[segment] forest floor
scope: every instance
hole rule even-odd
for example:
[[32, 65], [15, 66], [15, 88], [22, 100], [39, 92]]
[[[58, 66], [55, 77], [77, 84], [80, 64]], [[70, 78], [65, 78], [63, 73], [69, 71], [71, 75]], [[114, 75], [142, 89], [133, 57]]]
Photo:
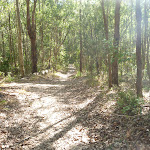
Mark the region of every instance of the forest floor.
[[29, 78], [23, 78], [15, 82], [1, 84], [0, 91], [0, 149], [13, 150], [150, 150], [150, 115], [146, 114], [134, 116], [119, 115], [115, 113], [116, 93], [112, 90], [107, 90], [99, 86], [91, 87], [86, 84], [87, 78], [85, 77], [73, 78], [76, 72], [74, 68], [70, 66], [69, 70], [67, 74], [58, 73], [54, 76], [48, 74], [44, 76], [36, 75]]

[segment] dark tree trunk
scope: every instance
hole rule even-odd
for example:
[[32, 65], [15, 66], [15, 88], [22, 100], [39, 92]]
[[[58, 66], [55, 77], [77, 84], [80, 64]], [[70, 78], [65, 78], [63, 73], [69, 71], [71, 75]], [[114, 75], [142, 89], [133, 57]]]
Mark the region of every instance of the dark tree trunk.
[[4, 60], [5, 58], [5, 48], [4, 35], [2, 31], [2, 56]]
[[140, 0], [136, 0], [136, 13], [137, 29], [137, 33], [136, 48], [136, 55], [137, 71], [137, 76], [136, 85], [137, 95], [138, 97], [142, 97], [142, 63], [141, 48], [141, 23], [142, 17], [140, 4]]
[[31, 39], [31, 51], [32, 65], [32, 73], [37, 72], [37, 57], [36, 44], [36, 38], [32, 38], [34, 39]]
[[118, 85], [118, 55], [119, 39], [120, 37], [119, 32], [120, 16], [120, 6], [121, 0], [116, 0], [115, 13], [115, 26], [114, 41], [114, 49], [113, 56], [112, 71], [112, 84], [119, 86]]
[[27, 4], [27, 26], [28, 32], [31, 42], [31, 51], [32, 67], [32, 73], [37, 72], [37, 55], [36, 40], [36, 28], [35, 19], [35, 15], [36, 1], [38, 0], [34, 0], [34, 7], [32, 13], [32, 25], [30, 19], [29, 3], [30, 0], [26, 0]]

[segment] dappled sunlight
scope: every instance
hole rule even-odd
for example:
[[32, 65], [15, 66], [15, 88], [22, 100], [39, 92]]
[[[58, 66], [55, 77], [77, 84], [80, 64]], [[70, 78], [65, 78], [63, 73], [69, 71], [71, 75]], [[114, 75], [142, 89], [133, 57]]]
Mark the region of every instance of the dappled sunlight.
[[92, 102], [95, 98], [94, 96], [93, 98], [89, 98], [78, 104], [76, 104], [73, 106], [77, 109], [82, 109]]
[[46, 96], [48, 97], [44, 97], [40, 98], [40, 100], [42, 103], [42, 107], [49, 106], [51, 106], [53, 103], [53, 105], [57, 102], [57, 98], [50, 96]]
[[135, 150], [150, 150], [150, 47], [150, 0], [64, 0], [0, 0], [1, 23], [0, 26], [0, 150]]
[[52, 106], [52, 104], [55, 104], [56, 100], [55, 98], [50, 96], [46, 97], [42, 96], [44, 97], [41, 97], [35, 94], [36, 98], [35, 96], [36, 100], [33, 101], [31, 106], [33, 109], [42, 108], [40, 109], [47, 107], [48, 108]]
[[67, 132], [65, 136], [53, 143], [53, 147], [58, 150], [66, 149], [67, 150], [71, 149], [75, 146], [81, 144], [85, 144], [85, 145], [89, 143], [90, 142], [90, 138], [88, 136], [88, 128], [83, 127], [81, 124], [77, 124], [77, 125]]
[[[71, 73], [66, 74], [58, 73], [59, 78], [51, 80], [46, 79], [36, 81], [27, 81], [30, 83], [11, 83], [3, 85], [3, 93], [10, 94], [13, 107], [8, 107], [9, 113], [1, 113], [0, 118], [4, 119], [3, 124], [7, 129], [11, 140], [4, 134], [9, 142], [14, 144], [20, 142], [21, 148], [26, 149], [33, 149], [40, 150], [49, 148], [50, 149], [63, 150], [61, 149], [70, 150], [76, 150], [89, 148], [90, 150], [92, 144], [99, 143], [102, 149], [103, 147], [101, 142], [105, 142], [108, 146], [112, 141], [111, 136], [115, 134], [116, 138], [118, 135], [118, 127], [120, 122], [109, 118], [115, 116], [114, 111], [116, 103], [117, 89], [112, 89], [108, 91], [96, 89], [101, 87], [94, 88], [90, 87], [85, 84], [86, 79], [84, 78], [70, 80]], [[149, 97], [148, 93], [145, 93], [145, 97]], [[14, 110], [11, 112], [11, 108]]]
[[42, 88], [57, 87], [58, 87], [62, 86], [58, 84], [59, 85], [55, 84], [55, 85], [50, 84], [46, 84], [40, 83], [42, 84], [30, 83], [10, 83], [8, 84], [9, 83], [5, 84], [2, 86], [8, 87], [12, 87], [16, 86], [22, 88], [22, 87], [25, 88], [24, 90], [29, 87], [33, 87]]

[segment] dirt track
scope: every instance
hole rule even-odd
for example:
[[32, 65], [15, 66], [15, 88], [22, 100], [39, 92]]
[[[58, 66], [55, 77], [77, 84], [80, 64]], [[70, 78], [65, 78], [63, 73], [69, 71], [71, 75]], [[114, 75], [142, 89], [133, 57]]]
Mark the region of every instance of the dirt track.
[[[78, 78], [74, 79], [70, 77], [75, 73], [74, 68], [69, 68], [68, 74], [59, 74], [59, 78], [54, 78], [52, 79], [39, 77], [35, 80], [25, 78], [13, 83], [4, 84], [1, 88], [1, 93], [3, 93], [3, 98], [7, 99], [7, 104], [1, 108], [0, 117], [0, 145], [2, 149], [27, 150], [35, 149], [36, 150], [78, 150], [83, 149], [90, 150], [113, 149], [119, 149], [140, 148], [149, 149], [150, 143], [148, 139], [144, 142], [138, 144], [139, 139], [141, 139], [141, 135], [139, 135], [134, 131], [127, 137], [129, 124], [132, 120], [128, 118], [120, 117], [117, 121], [116, 117], [112, 117], [111, 114], [114, 108], [115, 102], [111, 100], [107, 99], [106, 95], [110, 94], [101, 90], [97, 87], [91, 88], [85, 84], [85, 78]], [[150, 136], [149, 131], [150, 125], [142, 123], [144, 127], [142, 132], [146, 137]], [[131, 124], [131, 128], [133, 126], [138, 128], [137, 124]]]

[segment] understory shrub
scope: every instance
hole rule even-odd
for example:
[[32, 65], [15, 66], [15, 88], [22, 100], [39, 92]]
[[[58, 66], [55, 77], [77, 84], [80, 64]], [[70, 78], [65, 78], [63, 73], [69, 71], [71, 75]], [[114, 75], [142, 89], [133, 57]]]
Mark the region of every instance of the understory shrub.
[[6, 77], [5, 82], [11, 82], [15, 80], [15, 78], [11, 76], [11, 75], [10, 71]]
[[86, 84], [91, 87], [95, 87], [99, 85], [98, 79], [96, 77], [92, 77], [90, 75], [86, 81]]
[[118, 93], [119, 97], [119, 99], [117, 101], [117, 107], [120, 113], [127, 115], [136, 115], [141, 113], [142, 112], [142, 108], [143, 100], [142, 98], [137, 98], [133, 91], [122, 91]]
[[3, 74], [6, 76], [7, 76], [7, 72], [9, 72], [9, 61], [8, 60], [4, 60], [0, 62], [0, 71], [5, 73]]

